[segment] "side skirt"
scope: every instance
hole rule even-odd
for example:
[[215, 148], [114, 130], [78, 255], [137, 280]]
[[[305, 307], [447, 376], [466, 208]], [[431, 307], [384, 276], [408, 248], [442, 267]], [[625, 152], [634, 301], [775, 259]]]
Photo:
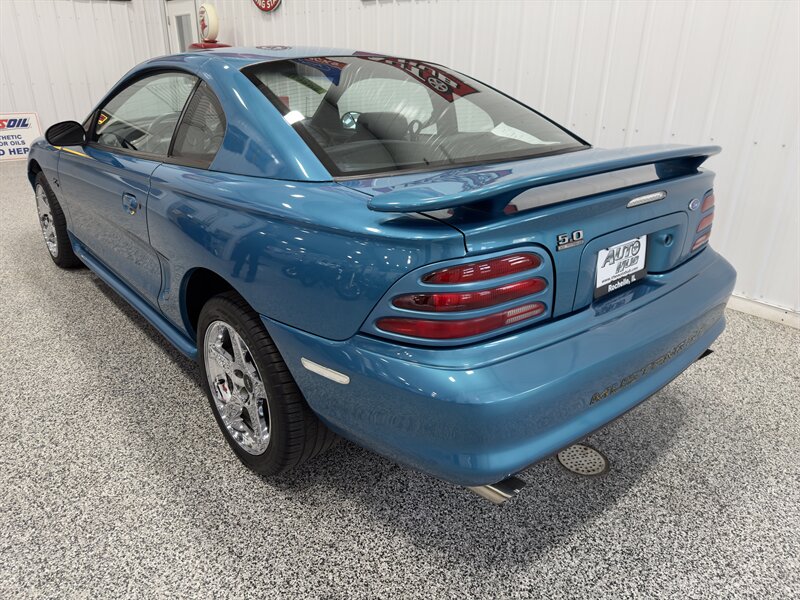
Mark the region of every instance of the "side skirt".
[[75, 253], [87, 267], [91, 269], [94, 273], [133, 307], [171, 343], [184, 355], [193, 360], [197, 360], [198, 354], [196, 343], [171, 324], [164, 316], [145, 301], [140, 296], [108, 269], [85, 248], [74, 236], [70, 235], [73, 249]]

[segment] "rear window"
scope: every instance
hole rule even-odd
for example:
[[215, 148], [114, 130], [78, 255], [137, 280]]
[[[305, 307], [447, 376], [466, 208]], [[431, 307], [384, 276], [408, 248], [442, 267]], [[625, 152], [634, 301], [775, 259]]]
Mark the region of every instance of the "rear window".
[[447, 167], [519, 159], [577, 150], [587, 147], [584, 143], [548, 119], [488, 86], [430, 63], [382, 56], [367, 55], [340, 57], [317, 57], [255, 64], [242, 70], [282, 113], [334, 176], [349, 176]]

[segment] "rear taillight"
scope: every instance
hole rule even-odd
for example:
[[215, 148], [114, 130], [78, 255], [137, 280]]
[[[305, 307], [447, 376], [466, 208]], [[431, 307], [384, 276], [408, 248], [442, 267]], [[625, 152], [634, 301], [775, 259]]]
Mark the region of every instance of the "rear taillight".
[[530, 253], [519, 253], [488, 260], [449, 267], [435, 271], [424, 276], [421, 281], [428, 284], [450, 284], [469, 283], [488, 280], [534, 269], [541, 265], [541, 259], [538, 255]]
[[448, 312], [470, 310], [484, 308], [495, 305], [540, 292], [546, 288], [547, 284], [543, 278], [533, 278], [507, 284], [493, 288], [475, 291], [455, 292], [439, 292], [408, 294], [396, 297], [391, 303], [398, 308], [428, 312]]
[[710, 237], [710, 232], [697, 238], [693, 244], [692, 251], [694, 251], [700, 248], [707, 243]]
[[712, 189], [705, 196], [701, 208], [701, 212], [704, 215], [698, 225], [696, 230], [697, 236], [694, 241], [691, 249], [693, 252], [703, 247], [709, 240], [711, 233], [711, 229], [714, 218], [714, 211], [715, 197]]
[[704, 217], [700, 222], [697, 228], [698, 233], [703, 231], [711, 226], [713, 222], [714, 216], [713, 212], [709, 215]]
[[533, 302], [477, 318], [453, 320], [440, 320], [393, 317], [387, 317], [379, 319], [376, 324], [378, 328], [391, 333], [413, 337], [436, 340], [466, 338], [478, 335], [539, 316], [546, 310], [545, 304], [538, 302]]
[[[548, 290], [550, 273], [547, 269], [540, 269], [543, 265], [543, 258], [534, 252], [519, 252], [498, 257], [441, 268], [425, 274], [419, 279], [424, 285], [420, 291], [395, 296], [391, 301], [392, 308], [404, 311], [380, 317], [375, 322], [375, 327], [383, 332], [430, 340], [462, 339], [479, 335], [538, 317], [547, 311], [547, 304], [534, 296]], [[516, 305], [499, 311], [500, 305], [517, 301]], [[455, 317], [457, 312], [464, 312], [463, 318], [447, 318], [443, 312]], [[482, 310], [483, 314], [471, 317], [468, 312]], [[492, 287], [487, 281], [504, 278]], [[487, 314], [485, 310], [496, 306], [495, 312]]]

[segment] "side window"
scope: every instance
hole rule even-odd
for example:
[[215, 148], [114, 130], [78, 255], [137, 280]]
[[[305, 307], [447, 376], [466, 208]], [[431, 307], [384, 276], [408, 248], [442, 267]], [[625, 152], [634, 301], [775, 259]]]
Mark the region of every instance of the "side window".
[[191, 100], [176, 133], [172, 156], [178, 158], [182, 158], [205, 168], [210, 165], [221, 145], [224, 137], [226, 122], [222, 108], [214, 93], [208, 87], [204, 81], [198, 88]]
[[183, 108], [197, 80], [194, 76], [182, 73], [162, 73], [139, 79], [114, 96], [99, 112], [94, 134], [92, 141], [109, 148], [121, 148], [146, 153], [166, 156], [172, 136]]

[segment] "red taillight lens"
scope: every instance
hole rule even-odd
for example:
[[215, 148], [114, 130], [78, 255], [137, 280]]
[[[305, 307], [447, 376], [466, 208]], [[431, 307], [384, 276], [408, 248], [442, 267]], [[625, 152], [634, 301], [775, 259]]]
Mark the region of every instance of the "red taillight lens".
[[436, 284], [456, 284], [487, 280], [518, 273], [536, 268], [541, 265], [541, 258], [535, 254], [527, 253], [519, 253], [484, 261], [452, 266], [429, 273], [422, 278], [423, 283]]
[[709, 232], [701, 236], [696, 239], [692, 247], [692, 252], [698, 249], [708, 242], [710, 236], [710, 232]]
[[701, 209], [702, 212], [705, 212], [714, 206], [715, 202], [715, 197], [713, 191], [704, 198], [703, 203]]
[[377, 321], [376, 326], [384, 331], [407, 336], [428, 339], [450, 339], [465, 338], [481, 334], [539, 316], [545, 311], [545, 305], [539, 302], [533, 302], [482, 317], [470, 319], [452, 320], [436, 320], [392, 317], [382, 318]]
[[697, 228], [698, 233], [706, 229], [712, 225], [714, 218], [714, 213], [712, 213], [702, 219], [699, 224]]
[[[711, 213], [702, 218], [697, 228], [697, 233], [706, 232], [696, 238], [692, 247], [692, 251], [698, 250], [708, 242], [711, 234], [710, 228], [712, 225], [714, 218], [714, 214], [712, 211]], [[715, 203], [715, 197], [713, 191], [710, 191], [704, 198], [701, 208], [701, 212], [705, 213], [713, 208]]]
[[392, 302], [395, 307], [413, 310], [431, 312], [445, 312], [470, 310], [488, 307], [542, 291], [546, 288], [547, 282], [539, 277], [507, 284], [491, 289], [467, 292], [444, 292], [409, 294], [396, 297]]

